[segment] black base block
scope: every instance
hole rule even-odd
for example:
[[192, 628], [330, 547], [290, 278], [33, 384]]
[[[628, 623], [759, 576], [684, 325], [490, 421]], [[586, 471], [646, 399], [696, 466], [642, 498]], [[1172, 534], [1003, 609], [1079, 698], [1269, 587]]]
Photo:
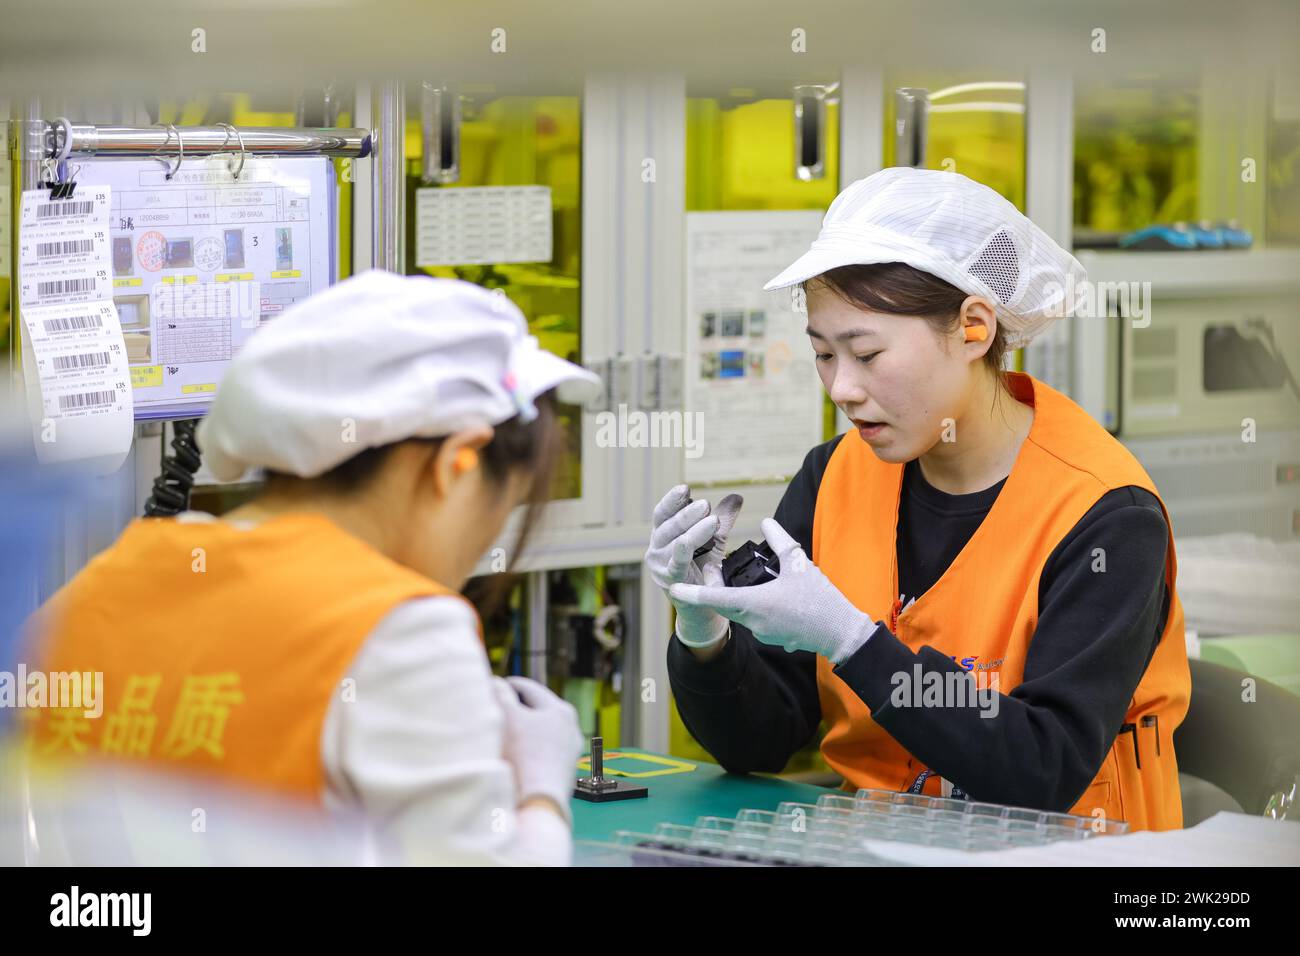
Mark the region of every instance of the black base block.
[[574, 797], [590, 802], [604, 802], [642, 798], [648, 797], [648, 787], [617, 781], [616, 787], [599, 790], [584, 788], [579, 781], [574, 790]]

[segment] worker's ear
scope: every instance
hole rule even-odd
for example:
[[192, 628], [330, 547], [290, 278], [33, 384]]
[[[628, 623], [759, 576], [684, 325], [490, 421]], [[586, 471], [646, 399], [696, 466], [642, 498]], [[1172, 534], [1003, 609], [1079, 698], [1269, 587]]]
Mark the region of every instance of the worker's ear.
[[441, 497], [448, 496], [455, 482], [464, 477], [473, 475], [482, 467], [480, 450], [491, 441], [494, 433], [493, 427], [487, 425], [462, 430], [445, 437], [428, 464], [435, 492]]
[[966, 352], [965, 358], [972, 361], [983, 357], [992, 343], [997, 331], [996, 313], [991, 302], [984, 297], [971, 295], [964, 300], [959, 310], [959, 322], [956, 333]]

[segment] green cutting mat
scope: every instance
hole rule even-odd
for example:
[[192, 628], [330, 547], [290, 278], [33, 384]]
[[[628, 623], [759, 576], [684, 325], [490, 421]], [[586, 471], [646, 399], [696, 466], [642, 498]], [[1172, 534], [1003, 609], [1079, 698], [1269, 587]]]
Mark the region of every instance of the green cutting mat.
[[[814, 803], [820, 795], [839, 791], [772, 777], [728, 774], [715, 764], [660, 755], [632, 748], [621, 748], [614, 752], [629, 756], [605, 756], [605, 771], [621, 770], [631, 773], [653, 772], [669, 769], [660, 763], [636, 759], [641, 754], [695, 766], [693, 770], [628, 780], [648, 788], [649, 796], [643, 799], [593, 803], [575, 798], [571, 800], [574, 818], [574, 840], [605, 841], [617, 830], [652, 832], [660, 822], [691, 824], [697, 817], [709, 815], [730, 818], [745, 808], [773, 810], [783, 801]], [[579, 769], [576, 777], [588, 776], [588, 770]]]

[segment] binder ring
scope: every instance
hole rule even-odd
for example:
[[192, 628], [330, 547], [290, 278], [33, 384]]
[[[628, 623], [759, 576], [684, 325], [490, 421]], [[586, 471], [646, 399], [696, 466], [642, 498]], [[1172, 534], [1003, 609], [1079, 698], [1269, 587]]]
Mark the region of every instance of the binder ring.
[[[247, 153], [246, 148], [242, 139], [242, 135], [239, 131], [233, 124], [223, 122], [216, 125], [228, 130], [226, 138], [223, 142], [222, 147], [224, 151], [225, 143], [229, 141], [229, 137], [232, 132], [235, 136], [240, 146], [240, 155], [238, 168], [230, 170], [234, 179], [238, 180], [243, 170], [245, 164]], [[228, 169], [233, 165], [233, 161], [228, 161]]]

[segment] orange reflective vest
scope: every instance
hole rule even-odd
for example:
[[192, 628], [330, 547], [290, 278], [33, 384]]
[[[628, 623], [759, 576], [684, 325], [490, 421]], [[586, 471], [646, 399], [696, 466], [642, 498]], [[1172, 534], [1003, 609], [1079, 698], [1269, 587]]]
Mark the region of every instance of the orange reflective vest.
[[[997, 691], [1006, 694], [1022, 681], [1024, 663], [1038, 618], [1039, 579], [1048, 556], [1105, 493], [1124, 486], [1138, 486], [1159, 497], [1150, 478], [1130, 452], [1069, 398], [1025, 373], [1011, 372], [1008, 381], [1016, 398], [1035, 408], [1032, 426], [1003, 488], [982, 523], [937, 582], [905, 610], [899, 607], [896, 535], [904, 465], [882, 462], [856, 433], [846, 434], [832, 455], [818, 491], [813, 528], [813, 561], [860, 610], [883, 622], [914, 652], [927, 645], [958, 660], [975, 656], [997, 674]], [[1161, 830], [1182, 827], [1182, 812], [1172, 734], [1186, 714], [1190, 692], [1182, 607], [1174, 589], [1177, 565], [1171, 529], [1165, 568], [1170, 610], [1158, 646], [1132, 698], [1124, 723], [1137, 731], [1120, 733], [1095, 777], [1070, 812], [1091, 815], [1101, 808], [1108, 819], [1126, 820], [1132, 829]], [[927, 769], [871, 718], [868, 707], [833, 671], [828, 659], [817, 657], [820, 704], [829, 728], [821, 747], [825, 760], [844, 777], [846, 790], [864, 787], [905, 790]], [[937, 772], [924, 780], [922, 792], [939, 795], [943, 783]]]
[[172, 769], [220, 775], [230, 780], [316, 800], [323, 792], [324, 774], [320, 753], [322, 728], [331, 700], [346, 691], [347, 670], [374, 626], [399, 603], [419, 597], [457, 593], [393, 561], [319, 515], [294, 512], [245, 530], [223, 522], [180, 522], [170, 519], [138, 519], [39, 610], [34, 620], [41, 668], [51, 671], [100, 671], [104, 673], [103, 713], [88, 719], [82, 710], [49, 710], [37, 716], [29, 739], [36, 756], [137, 760]]

